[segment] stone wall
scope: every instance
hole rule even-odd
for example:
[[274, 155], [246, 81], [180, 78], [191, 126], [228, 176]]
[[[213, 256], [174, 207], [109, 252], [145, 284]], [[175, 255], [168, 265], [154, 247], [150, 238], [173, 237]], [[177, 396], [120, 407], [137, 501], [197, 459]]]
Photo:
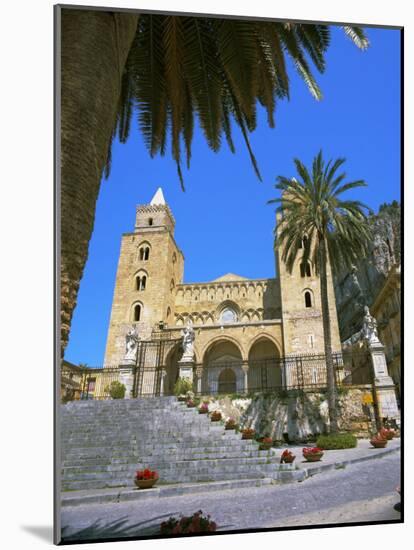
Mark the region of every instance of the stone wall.
[[[268, 435], [280, 442], [286, 441], [286, 434], [290, 442], [303, 442], [314, 440], [317, 435], [327, 432], [329, 426], [328, 405], [326, 393], [318, 392], [288, 392], [290, 393], [258, 394], [254, 396], [242, 397], [231, 396], [209, 397], [210, 403], [210, 410], [221, 410], [224, 419], [233, 418], [239, 423], [241, 428], [248, 427], [253, 427], [259, 436]], [[376, 429], [373, 423], [374, 413], [371, 405], [364, 405], [362, 401], [363, 396], [369, 393], [369, 389], [362, 387], [342, 390], [338, 396], [338, 413], [340, 430], [354, 433], [358, 436], [363, 436]]]

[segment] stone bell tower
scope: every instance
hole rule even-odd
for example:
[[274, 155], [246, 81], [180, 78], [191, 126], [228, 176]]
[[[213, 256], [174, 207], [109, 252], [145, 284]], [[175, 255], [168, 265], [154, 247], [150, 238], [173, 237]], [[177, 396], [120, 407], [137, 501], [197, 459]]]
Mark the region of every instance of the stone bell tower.
[[[303, 260], [305, 235], [291, 274], [282, 259], [283, 245], [279, 244], [276, 237], [276, 258], [281, 297], [283, 330], [284, 350], [284, 355], [324, 354], [324, 342], [321, 301], [320, 280], [313, 264], [310, 260], [305, 264]], [[341, 348], [336, 307], [331, 268], [329, 262], [327, 267], [328, 285], [328, 293], [332, 346], [333, 352], [340, 352]], [[283, 218], [282, 214], [277, 214], [277, 238], [280, 233]]]
[[183, 281], [184, 258], [174, 239], [175, 220], [171, 211], [165, 200], [160, 187], [149, 204], [137, 205], [135, 228], [133, 232], [123, 234], [117, 272], [104, 362], [106, 366], [115, 366], [121, 363], [125, 352], [125, 336], [131, 326], [136, 325], [140, 339], [150, 339], [152, 329], [162, 321], [166, 324], [172, 323], [174, 318], [175, 290], [176, 284]]

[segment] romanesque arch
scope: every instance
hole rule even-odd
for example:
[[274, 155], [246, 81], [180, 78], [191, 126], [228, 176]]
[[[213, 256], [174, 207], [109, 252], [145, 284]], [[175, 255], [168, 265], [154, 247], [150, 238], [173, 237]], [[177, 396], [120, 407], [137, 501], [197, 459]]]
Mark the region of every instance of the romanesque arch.
[[203, 381], [203, 386], [205, 393], [229, 393], [240, 392], [244, 390], [244, 376], [242, 368], [242, 363], [243, 359], [242, 350], [239, 344], [235, 339], [227, 337], [219, 337], [209, 343], [203, 354], [203, 370], [204, 374]]
[[248, 375], [248, 386], [250, 390], [274, 390], [282, 387], [282, 366], [280, 354], [278, 346], [273, 338], [268, 335], [259, 335], [250, 344], [248, 359], [249, 368]]

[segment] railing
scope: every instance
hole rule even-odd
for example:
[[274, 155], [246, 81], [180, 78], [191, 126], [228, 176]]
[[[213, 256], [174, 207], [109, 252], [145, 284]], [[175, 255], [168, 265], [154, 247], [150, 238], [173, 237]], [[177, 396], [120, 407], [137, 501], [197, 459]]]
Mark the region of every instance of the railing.
[[[193, 388], [197, 395], [263, 392], [274, 392], [296, 390], [325, 390], [327, 386], [327, 377], [326, 360], [324, 355], [300, 355], [281, 358], [270, 357], [246, 361], [238, 360], [195, 365], [193, 376]], [[138, 364], [130, 367], [129, 377], [133, 379], [132, 391], [128, 397], [171, 395], [179, 373], [178, 365], [164, 362], [166, 355], [163, 344], [157, 346], [152, 343], [138, 350]], [[77, 370], [77, 391], [73, 392], [72, 399], [110, 399], [110, 384], [115, 381], [125, 383], [124, 374], [119, 367], [106, 366], [99, 368], [86, 368]], [[357, 368], [344, 367], [343, 355], [339, 353], [333, 355], [335, 382], [337, 386], [346, 386], [360, 384], [372, 384], [371, 369], [367, 363]], [[67, 379], [68, 373], [62, 368], [62, 378]]]

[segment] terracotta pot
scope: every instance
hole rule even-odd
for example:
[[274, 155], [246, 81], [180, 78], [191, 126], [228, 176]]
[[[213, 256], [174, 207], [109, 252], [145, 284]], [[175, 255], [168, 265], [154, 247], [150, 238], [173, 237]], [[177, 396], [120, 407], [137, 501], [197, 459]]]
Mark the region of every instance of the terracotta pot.
[[371, 439], [370, 441], [371, 445], [375, 448], [385, 448], [387, 445], [388, 440], [386, 439]]
[[296, 457], [297, 456], [291, 456], [293, 457], [283, 458], [282, 460], [282, 457], [280, 462], [283, 464], [284, 463], [288, 464], [293, 463]]
[[236, 429], [236, 425], [228, 426], [226, 424], [225, 429], [226, 430], [234, 430]]
[[145, 489], [152, 488], [158, 480], [158, 478], [149, 479], [145, 479], [139, 480], [135, 478], [134, 480], [136, 485], [139, 489]]
[[323, 455], [323, 453], [312, 453], [314, 454], [309, 454], [305, 456], [304, 457], [306, 461], [311, 462], [315, 462], [320, 461]]
[[208, 412], [208, 410], [204, 409], [199, 409], [199, 414], [207, 414]]
[[242, 435], [242, 439], [252, 440], [254, 437], [254, 433], [250, 434], [247, 434], [243, 433]]
[[386, 439], [388, 440], [392, 440], [394, 437], [394, 432], [388, 432], [386, 435]]

